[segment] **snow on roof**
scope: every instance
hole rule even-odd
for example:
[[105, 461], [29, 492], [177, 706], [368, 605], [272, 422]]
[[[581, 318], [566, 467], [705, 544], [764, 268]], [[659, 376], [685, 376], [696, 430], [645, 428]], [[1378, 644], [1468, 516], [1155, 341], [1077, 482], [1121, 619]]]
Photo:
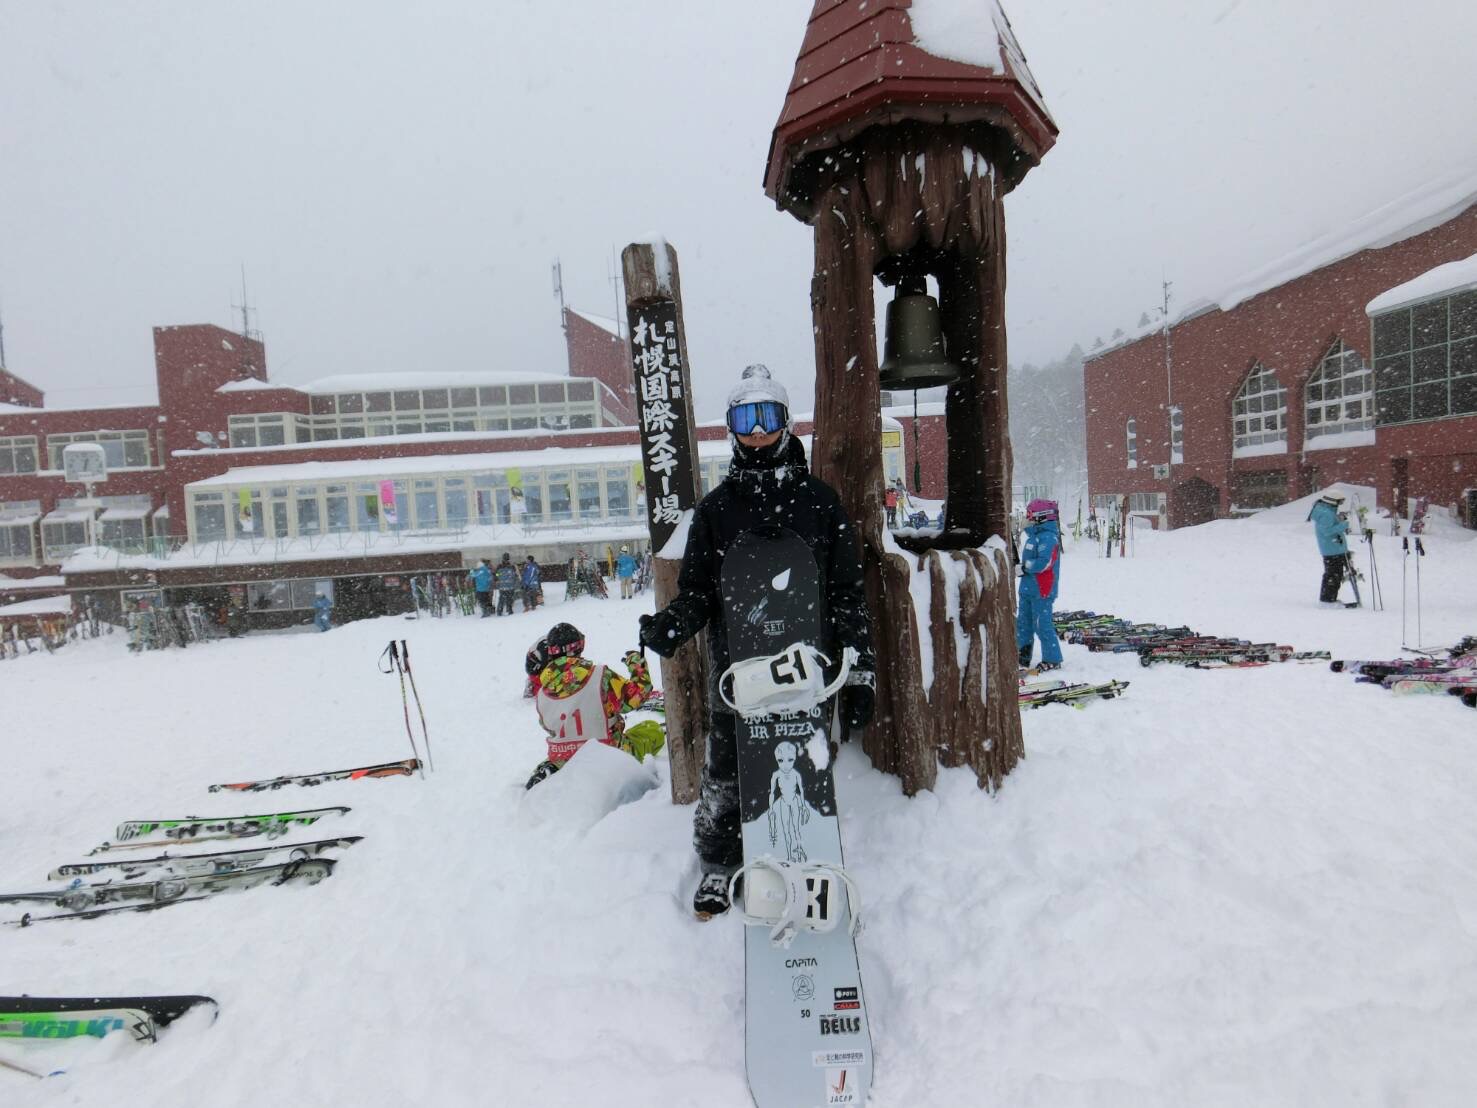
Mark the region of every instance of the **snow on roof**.
[[[901, 405], [893, 405], [883, 409], [884, 420], [889, 417], [895, 420], [910, 419], [914, 416], [914, 407], [912, 403]], [[932, 416], [941, 416], [946, 414], [946, 402], [920, 402], [917, 406], [917, 414], [920, 418]]]
[[[983, 4], [978, 0], [912, 0], [908, 14], [916, 45], [925, 52], [936, 57], [975, 66], [1003, 76], [1009, 72], [1004, 59], [1008, 57], [1010, 66], [1022, 86], [1042, 111], [1046, 111], [1043, 97], [1005, 14], [997, 0], [988, 0]], [[983, 7], [991, 16], [989, 23], [981, 18]]]
[[[610, 446], [567, 448], [454, 455], [436, 455], [395, 458], [374, 458], [232, 468], [221, 474], [189, 484], [188, 489], [199, 490], [226, 487], [252, 487], [299, 482], [383, 479], [420, 473], [441, 473], [503, 471], [510, 469], [589, 466], [620, 463], [638, 464], [640, 460], [639, 444], [633, 442]], [[727, 456], [731, 451], [726, 439], [698, 441], [698, 453], [701, 458]]]
[[31, 599], [0, 606], [0, 616], [44, 615], [69, 613], [73, 608], [70, 595], [57, 596]]
[[218, 393], [225, 393], [277, 389], [283, 389], [295, 391], [303, 391], [297, 386], [252, 379], [229, 381], [215, 390]]
[[1437, 266], [1410, 280], [1388, 290], [1371, 300], [1366, 307], [1366, 313], [1371, 316], [1427, 300], [1477, 287], [1477, 252], [1469, 257]]
[[37, 589], [49, 589], [66, 587], [66, 578], [61, 575], [49, 575], [26, 578], [12, 578], [0, 573], [0, 585], [7, 591], [15, 591]]
[[362, 392], [459, 387], [564, 381], [571, 379], [569, 375], [515, 371], [489, 371], [447, 372], [395, 372], [336, 375], [322, 378], [293, 387], [302, 392], [318, 395], [352, 392]]
[[[599, 327], [617, 337], [624, 337], [624, 329], [617, 321], [609, 317], [601, 316], [571, 308], [565, 308], [569, 313], [578, 316], [594, 325]], [[664, 251], [657, 257], [659, 266], [665, 261]]]
[[0, 528], [33, 525], [41, 518], [38, 512], [27, 514], [6, 516], [0, 514]]
[[[1477, 163], [1469, 163], [1432, 178], [1420, 187], [1384, 203], [1335, 232], [1318, 237], [1239, 279], [1218, 295], [1189, 301], [1172, 320], [1173, 327], [1215, 308], [1228, 311], [1247, 300], [1365, 250], [1380, 249], [1411, 238], [1451, 220], [1477, 203]], [[1156, 320], [1129, 330], [1123, 337], [1085, 355], [1088, 361], [1162, 331], [1162, 323]]]
[[46, 514], [42, 519], [42, 523], [65, 523], [86, 521], [94, 518], [94, 510], [90, 508], [58, 508]]
[[98, 518], [100, 522], [134, 520], [147, 518], [150, 514], [150, 509], [146, 507], [135, 507], [131, 508], [119, 507], [111, 507], [104, 510]]

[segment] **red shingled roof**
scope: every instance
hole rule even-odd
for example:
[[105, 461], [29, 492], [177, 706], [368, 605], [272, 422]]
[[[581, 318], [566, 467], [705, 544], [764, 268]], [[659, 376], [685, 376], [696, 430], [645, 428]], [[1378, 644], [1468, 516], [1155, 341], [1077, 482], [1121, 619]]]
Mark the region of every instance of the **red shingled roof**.
[[1001, 48], [999, 65], [994, 69], [936, 57], [917, 46], [909, 12], [912, 0], [816, 0], [773, 138], [765, 176], [765, 192], [781, 206], [803, 214], [809, 198], [790, 193], [790, 169], [807, 155], [839, 145], [873, 124], [913, 119], [962, 123], [982, 120], [1006, 127], [1023, 160], [1019, 174], [1038, 162], [1054, 143], [1058, 132], [996, 0], [979, 0], [979, 19], [993, 22]]

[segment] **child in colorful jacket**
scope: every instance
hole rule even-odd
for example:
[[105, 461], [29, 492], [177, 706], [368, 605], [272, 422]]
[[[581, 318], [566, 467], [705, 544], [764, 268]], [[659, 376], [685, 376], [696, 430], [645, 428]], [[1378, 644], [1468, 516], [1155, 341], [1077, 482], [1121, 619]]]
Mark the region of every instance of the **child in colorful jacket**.
[[628, 650], [623, 659], [631, 677], [623, 678], [610, 668], [582, 657], [585, 645], [584, 635], [571, 624], [561, 623], [552, 628], [543, 641], [545, 664], [538, 676], [539, 689], [535, 697], [540, 722], [546, 732], [548, 756], [536, 769], [525, 787], [531, 788], [557, 771], [590, 739], [623, 749], [640, 758], [645, 752], [627, 740], [623, 713], [637, 709], [654, 694], [648, 669], [640, 653]]

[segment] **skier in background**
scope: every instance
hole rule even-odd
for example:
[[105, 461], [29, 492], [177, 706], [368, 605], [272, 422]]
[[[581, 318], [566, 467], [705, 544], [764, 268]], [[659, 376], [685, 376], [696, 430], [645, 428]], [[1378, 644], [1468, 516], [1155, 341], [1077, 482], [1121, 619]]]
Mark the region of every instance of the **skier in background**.
[[875, 695], [875, 666], [858, 543], [852, 525], [834, 489], [810, 474], [791, 419], [787, 393], [763, 365], [748, 366], [728, 397], [727, 423], [734, 461], [726, 477], [699, 503], [692, 517], [679, 579], [679, 593], [663, 611], [641, 617], [640, 643], [667, 658], [706, 626], [709, 657], [709, 732], [699, 800], [694, 818], [694, 844], [703, 873], [692, 904], [697, 918], [706, 919], [729, 910], [729, 878], [742, 860], [737, 761], [737, 720], [717, 692], [717, 683], [730, 663], [720, 585], [724, 554], [741, 532], [775, 524], [794, 530], [810, 546], [821, 571], [824, 637], [817, 646], [831, 657], [840, 657], [842, 647], [854, 647], [860, 655], [841, 694], [841, 716], [846, 726], [859, 729], [871, 720]]
[[525, 787], [531, 788], [556, 772], [590, 739], [629, 751], [639, 759], [651, 749], [636, 749], [626, 740], [623, 713], [639, 708], [653, 692], [647, 666], [639, 653], [628, 650], [623, 659], [631, 677], [623, 678], [607, 667], [584, 658], [585, 638], [574, 625], [561, 621], [541, 641], [544, 664], [537, 676], [536, 706], [542, 726], [547, 733], [548, 758], [537, 767]]
[[1342, 607], [1338, 597], [1349, 554], [1346, 536], [1349, 530], [1347, 515], [1342, 509], [1344, 498], [1342, 494], [1327, 491], [1314, 504], [1307, 518], [1314, 523], [1316, 539], [1323, 564], [1319, 601], [1325, 607]]
[[512, 615], [515, 595], [520, 591], [520, 582], [518, 570], [512, 565], [510, 554], [505, 552], [494, 574], [494, 581], [497, 591], [497, 615]]
[[333, 601], [327, 593], [319, 592], [315, 597], [313, 604], [315, 615], [315, 623], [321, 632], [325, 632], [331, 628], [331, 613], [333, 605]]
[[486, 558], [480, 560], [478, 564], [467, 577], [473, 583], [477, 602], [481, 617], [485, 618], [493, 614], [492, 592], [493, 572]]
[[634, 579], [637, 568], [637, 560], [631, 555], [629, 545], [622, 545], [615, 566], [615, 572], [620, 582], [621, 599], [631, 599], [634, 594]]
[[523, 611], [527, 612], [536, 608], [540, 604], [542, 591], [541, 584], [541, 571], [533, 555], [528, 555], [520, 574], [520, 584], [522, 595]]
[[1018, 593], [1017, 636], [1020, 667], [1030, 667], [1035, 638], [1041, 639], [1041, 659], [1038, 672], [1060, 669], [1063, 657], [1054, 625], [1053, 605], [1059, 591], [1061, 547], [1057, 506], [1054, 501], [1034, 499], [1027, 505], [1026, 524], [1022, 533], [1024, 541], [1019, 562], [1021, 577]]

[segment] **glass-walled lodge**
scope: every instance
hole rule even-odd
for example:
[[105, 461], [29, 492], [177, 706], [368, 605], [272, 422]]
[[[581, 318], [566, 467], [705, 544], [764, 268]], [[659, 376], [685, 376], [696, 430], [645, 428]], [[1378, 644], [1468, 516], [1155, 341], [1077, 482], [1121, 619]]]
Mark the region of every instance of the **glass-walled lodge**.
[[608, 387], [592, 379], [547, 377], [517, 381], [468, 374], [451, 378], [462, 383], [446, 387], [398, 389], [363, 387], [373, 379], [331, 378], [302, 387], [310, 395], [309, 414], [273, 412], [229, 416], [229, 446], [237, 448], [420, 434], [510, 431], [559, 431], [621, 426], [617, 402]]
[[[186, 487], [189, 537], [192, 543], [246, 539], [294, 539], [336, 534], [398, 532], [425, 533], [518, 524], [526, 528], [644, 523], [642, 473], [634, 448], [591, 448], [556, 452], [384, 459], [236, 470]], [[731, 454], [726, 441], [700, 443], [701, 480], [705, 493], [726, 475]], [[551, 453], [560, 454], [558, 462], [538, 461]]]

